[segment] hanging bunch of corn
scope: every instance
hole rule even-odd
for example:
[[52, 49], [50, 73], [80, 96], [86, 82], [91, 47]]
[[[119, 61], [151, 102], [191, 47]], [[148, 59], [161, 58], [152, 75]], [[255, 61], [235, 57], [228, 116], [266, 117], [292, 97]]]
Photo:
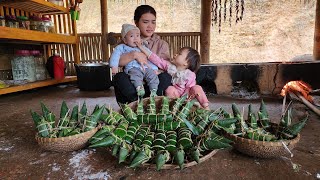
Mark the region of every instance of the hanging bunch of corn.
[[231, 141], [226, 140], [219, 135], [220, 130], [234, 127], [235, 120], [231, 121], [231, 118], [224, 120], [226, 112], [221, 109], [214, 111], [204, 110], [195, 106], [195, 100], [188, 100], [187, 95], [174, 100], [166, 97], [158, 97], [161, 101], [158, 108], [154, 97], [150, 97], [148, 103], [141, 101], [137, 102], [137, 109], [133, 109], [128, 105], [121, 105], [121, 113], [107, 109], [101, 116], [100, 119], [105, 125], [91, 138], [90, 143], [92, 148], [101, 147], [112, 147], [112, 155], [119, 157], [119, 163], [126, 162], [133, 168], [147, 162], [156, 164], [157, 169], [160, 170], [164, 164], [172, 163], [179, 165], [182, 170], [184, 163], [193, 161], [200, 162], [200, 157], [215, 149], [228, 148]]
[[101, 115], [105, 108], [104, 106], [99, 107], [98, 104], [90, 115], [88, 115], [86, 104], [85, 102], [83, 103], [80, 111], [79, 111], [79, 106], [77, 105], [72, 108], [72, 110], [69, 109], [65, 101], [63, 101], [60, 110], [60, 115], [56, 122], [56, 117], [53, 112], [48, 109], [45, 104], [41, 103], [42, 115], [39, 115], [38, 113], [31, 110], [30, 111], [32, 118], [38, 131], [38, 135], [41, 137], [55, 138], [60, 137], [64, 137], [82, 133], [83, 132], [89, 131], [97, 127]]
[[258, 118], [257, 120], [256, 115], [253, 111], [251, 105], [248, 106], [248, 113], [247, 118], [248, 119], [244, 120], [243, 116], [240, 112], [236, 104], [232, 104], [233, 115], [237, 121], [235, 122], [236, 128], [234, 132], [229, 131], [227, 132], [235, 135], [254, 140], [265, 141], [277, 141], [285, 139], [288, 140], [292, 139], [297, 136], [297, 135], [302, 129], [306, 123], [308, 116], [303, 119], [295, 124], [292, 124], [292, 108], [288, 108], [283, 116], [282, 116], [279, 124], [271, 123], [266, 108], [264, 101], [262, 99], [258, 113], [257, 111]]
[[[221, 31], [222, 14], [223, 12], [223, 20], [226, 21], [227, 17], [227, 9], [229, 9], [229, 23], [230, 27], [232, 23], [232, 18], [234, 18], [236, 23], [238, 23], [238, 21], [242, 21], [244, 13], [245, 8], [245, 4], [244, 0], [212, 0], [211, 3], [211, 15], [212, 27], [213, 25], [217, 25], [220, 33]], [[234, 14], [232, 13], [235, 12]]]

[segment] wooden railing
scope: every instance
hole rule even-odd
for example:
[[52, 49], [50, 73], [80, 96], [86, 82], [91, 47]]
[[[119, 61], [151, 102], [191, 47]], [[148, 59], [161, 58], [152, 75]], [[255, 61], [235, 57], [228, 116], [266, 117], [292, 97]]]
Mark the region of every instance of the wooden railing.
[[[101, 33], [87, 33], [83, 34], [78, 34], [79, 49], [80, 55], [80, 63], [93, 63], [102, 61], [102, 52], [101, 37]], [[199, 51], [200, 51], [200, 32], [183, 32], [179, 33], [156, 33], [169, 44], [170, 56], [172, 57], [181, 47], [188, 46], [192, 47]], [[51, 44], [48, 48], [53, 50], [53, 52], [58, 53], [64, 58], [66, 63], [67, 71], [66, 71], [68, 75], [75, 75], [74, 62], [74, 58], [72, 49], [72, 45], [66, 44]], [[113, 49], [117, 44], [117, 42], [120, 42], [120, 37], [121, 37], [120, 33], [115, 33], [112, 34], [113, 44], [114, 45], [108, 44], [107, 49], [109, 55], [108, 60], [112, 53]]]

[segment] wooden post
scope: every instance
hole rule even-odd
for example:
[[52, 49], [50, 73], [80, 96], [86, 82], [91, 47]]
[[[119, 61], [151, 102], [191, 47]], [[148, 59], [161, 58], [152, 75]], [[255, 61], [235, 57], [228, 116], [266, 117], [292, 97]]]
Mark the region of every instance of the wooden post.
[[[79, 40], [77, 30], [76, 20], [72, 20], [73, 35], [76, 37], [76, 43], [73, 45], [71, 46], [73, 47], [74, 61], [75, 64], [79, 64], [81, 63], [80, 60], [80, 53]], [[71, 18], [69, 13], [68, 18]]]
[[316, 3], [316, 8], [315, 23], [314, 40], [313, 56], [314, 60], [320, 60], [320, 0], [317, 0]]
[[109, 0], [100, 0], [101, 6], [101, 36], [102, 54], [102, 61], [105, 62], [106, 62], [109, 57], [109, 53], [107, 47], [108, 49], [107, 43], [108, 27], [108, 20], [107, 5], [107, 1]]
[[201, 0], [201, 16], [200, 41], [200, 53], [202, 62], [200, 63], [209, 63], [210, 59], [210, 38], [211, 20], [211, 0]]

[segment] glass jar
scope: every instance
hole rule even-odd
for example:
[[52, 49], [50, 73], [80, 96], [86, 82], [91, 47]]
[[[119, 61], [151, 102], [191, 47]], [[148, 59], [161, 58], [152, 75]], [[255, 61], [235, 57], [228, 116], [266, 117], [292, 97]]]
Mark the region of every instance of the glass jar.
[[5, 19], [5, 17], [4, 16], [0, 16], [0, 26], [4, 26], [2, 27], [6, 26]]
[[50, 2], [59, 6], [63, 6], [64, 4], [63, 0], [48, 0], [48, 2]]
[[42, 32], [48, 32], [48, 30], [45, 25], [45, 20], [44, 22], [43, 18], [39, 18], [42, 20], [38, 21], [39, 25], [38, 23], [38, 30]]
[[39, 31], [39, 23], [41, 20], [42, 19], [36, 16], [31, 16], [30, 19], [30, 30], [34, 30]]
[[49, 30], [51, 19], [48, 17], [42, 17], [42, 21], [44, 26], [44, 32], [49, 32]]
[[21, 29], [25, 29], [30, 30], [30, 22], [28, 17], [24, 16], [17, 16], [17, 20], [19, 24], [19, 28]]
[[14, 58], [11, 62], [12, 66], [12, 71], [13, 79], [16, 80], [27, 80], [28, 82], [32, 82], [36, 81], [35, 66], [34, 57], [31, 55], [29, 50], [17, 50], [15, 54]]
[[54, 33], [55, 33], [55, 28], [53, 23], [49, 17], [44, 17], [42, 18], [45, 28], [44, 26], [45, 32]]
[[47, 78], [45, 65], [44, 62], [44, 58], [40, 52], [39, 50], [32, 50], [34, 51], [30, 51], [31, 55], [34, 57], [35, 67], [35, 72], [37, 82], [39, 80], [45, 80]]
[[19, 26], [18, 22], [16, 18], [16, 16], [12, 15], [7, 15], [6, 18], [6, 26], [8, 27], [15, 28], [19, 28]]

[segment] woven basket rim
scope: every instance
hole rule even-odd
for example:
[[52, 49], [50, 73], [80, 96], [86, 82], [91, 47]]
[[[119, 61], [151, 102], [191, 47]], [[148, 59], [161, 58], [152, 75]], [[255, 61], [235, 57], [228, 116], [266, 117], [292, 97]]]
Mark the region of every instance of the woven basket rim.
[[80, 137], [88, 136], [88, 135], [92, 134], [93, 131], [99, 131], [97, 130], [101, 127], [100, 125], [95, 128], [91, 130], [70, 136], [54, 138], [42, 137], [40, 137], [38, 132], [36, 133], [35, 138], [37, 141], [41, 143], [46, 142], [63, 142], [67, 139], [69, 140], [76, 139]]
[[245, 144], [261, 146], [279, 147], [281, 147], [283, 146], [282, 142], [286, 144], [287, 145], [291, 144], [295, 144], [299, 142], [300, 138], [300, 134], [299, 134], [294, 138], [289, 140], [285, 140], [269, 141], [270, 142], [266, 141], [254, 140], [237, 136], [233, 134], [227, 133], [226, 134], [227, 136], [235, 140], [236, 142], [234, 143], [238, 143], [239, 142], [243, 144], [245, 143]]

